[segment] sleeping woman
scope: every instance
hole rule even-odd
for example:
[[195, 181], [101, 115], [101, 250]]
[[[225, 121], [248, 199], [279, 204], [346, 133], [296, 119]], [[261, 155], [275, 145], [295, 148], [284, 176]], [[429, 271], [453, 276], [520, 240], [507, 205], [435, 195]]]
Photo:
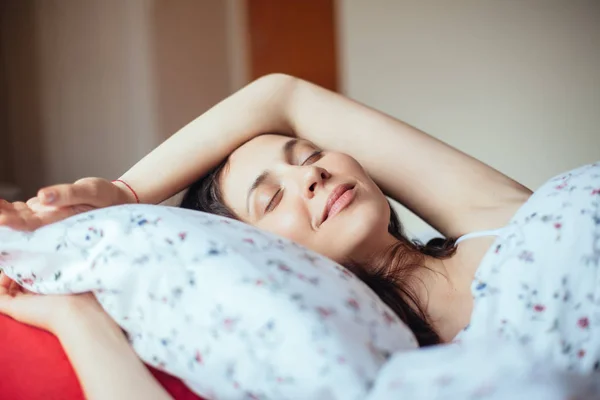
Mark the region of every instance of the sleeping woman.
[[[562, 367], [587, 373], [600, 368], [600, 217], [600, 165], [591, 165], [559, 177], [535, 193], [491, 167], [394, 118], [302, 80], [276, 73], [255, 81], [191, 122], [137, 163], [116, 182], [90, 177], [75, 183], [44, 188], [30, 202], [1, 205], [0, 224], [19, 229], [32, 229], [90, 209], [134, 202], [157, 204], [190, 186], [180, 206], [234, 218], [288, 238], [342, 264], [359, 276], [409, 325], [422, 346], [449, 342], [491, 329], [521, 340], [534, 340]], [[409, 240], [385, 195], [402, 203], [445, 236], [425, 244]]]

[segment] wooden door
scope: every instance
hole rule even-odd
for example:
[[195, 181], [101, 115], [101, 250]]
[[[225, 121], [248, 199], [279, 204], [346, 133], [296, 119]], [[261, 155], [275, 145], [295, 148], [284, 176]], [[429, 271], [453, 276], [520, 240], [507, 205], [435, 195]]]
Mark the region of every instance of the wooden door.
[[248, 22], [248, 47], [250, 78], [254, 79], [269, 73], [282, 72], [302, 78], [332, 90], [338, 90], [338, 65], [336, 39], [335, 12], [334, 0], [246, 0], [246, 6]]

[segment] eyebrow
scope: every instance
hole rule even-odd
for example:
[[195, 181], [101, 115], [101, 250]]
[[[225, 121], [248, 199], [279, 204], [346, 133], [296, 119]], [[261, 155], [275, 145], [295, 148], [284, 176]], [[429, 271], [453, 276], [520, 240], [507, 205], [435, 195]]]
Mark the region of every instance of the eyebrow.
[[[247, 213], [250, 214], [250, 199], [253, 192], [260, 186], [270, 177], [271, 173], [267, 170], [261, 173], [253, 182], [247, 193], [247, 199], [246, 203]], [[288, 164], [293, 164], [293, 158], [294, 152], [296, 147], [299, 142], [298, 139], [291, 139], [286, 142], [282, 147], [281, 151], [283, 154], [285, 159]]]

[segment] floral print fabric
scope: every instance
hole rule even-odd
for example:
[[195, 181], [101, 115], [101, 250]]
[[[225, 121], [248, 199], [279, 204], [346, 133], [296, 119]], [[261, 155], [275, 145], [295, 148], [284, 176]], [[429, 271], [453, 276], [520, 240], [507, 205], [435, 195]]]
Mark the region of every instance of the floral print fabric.
[[93, 211], [43, 228], [33, 233], [23, 233], [0, 228], [0, 267], [21, 285], [38, 293], [73, 293], [93, 291], [104, 308], [127, 333], [134, 349], [145, 362], [182, 379], [197, 393], [209, 399], [363, 399], [391, 353], [418, 348], [412, 333], [371, 290], [347, 270], [327, 259], [288, 241], [233, 220], [183, 209], [144, 205], [129, 205]]
[[581, 373], [597, 373], [600, 380], [600, 163], [596, 163], [556, 176], [536, 191], [519, 210], [485, 256], [477, 271], [472, 287], [474, 306], [470, 325], [456, 338], [464, 342], [481, 336], [498, 335], [507, 340], [524, 344], [539, 354], [549, 355], [548, 362], [560, 369]]
[[68, 293], [93, 290], [103, 306], [128, 333], [133, 346], [142, 359], [183, 379], [199, 393], [210, 399], [359, 399], [378, 400], [401, 399], [600, 399], [600, 376], [597, 371], [600, 347], [600, 164], [592, 164], [556, 177], [540, 188], [519, 210], [485, 256], [473, 282], [474, 309], [470, 325], [450, 344], [418, 350], [413, 336], [374, 294], [345, 269], [292, 243], [231, 220], [185, 210], [146, 206], [129, 206], [95, 211], [25, 235], [0, 228], [0, 265], [24, 286], [42, 293]]
[[600, 399], [600, 379], [593, 375], [581, 375], [561, 370], [548, 363], [547, 357], [536, 353], [524, 343], [511, 342], [497, 338], [484, 338], [465, 343], [436, 346], [414, 351], [404, 352], [395, 354], [379, 373], [376, 383], [367, 400], [409, 399], [430, 400], [465, 399], [476, 400], [542, 400], [589, 400]]
[[557, 176], [538, 189], [505, 227], [480, 264], [473, 283], [474, 308], [469, 326], [459, 334], [453, 344], [395, 354], [381, 371], [368, 400], [408, 399], [522, 399], [569, 400], [582, 399], [600, 399], [600, 162]]

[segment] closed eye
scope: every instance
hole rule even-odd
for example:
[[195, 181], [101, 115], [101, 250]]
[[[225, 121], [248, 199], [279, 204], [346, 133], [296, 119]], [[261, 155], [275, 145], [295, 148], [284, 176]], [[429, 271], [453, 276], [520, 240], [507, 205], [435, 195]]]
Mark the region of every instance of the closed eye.
[[[280, 201], [284, 191], [280, 188], [275, 193], [269, 202], [264, 211], [265, 214], [272, 211], [276, 208]], [[309, 165], [317, 161], [321, 158], [323, 152], [320, 150], [315, 150], [302, 162], [301, 166]]]
[[278, 203], [277, 201], [280, 194], [282, 194], [282, 188], [278, 189], [274, 195], [271, 199], [264, 211], [266, 213], [270, 212], [271, 211], [276, 207]]
[[315, 151], [301, 164], [302, 166], [316, 162], [321, 156], [322, 155], [322, 151], [320, 150], [316, 150], [318, 151]]

